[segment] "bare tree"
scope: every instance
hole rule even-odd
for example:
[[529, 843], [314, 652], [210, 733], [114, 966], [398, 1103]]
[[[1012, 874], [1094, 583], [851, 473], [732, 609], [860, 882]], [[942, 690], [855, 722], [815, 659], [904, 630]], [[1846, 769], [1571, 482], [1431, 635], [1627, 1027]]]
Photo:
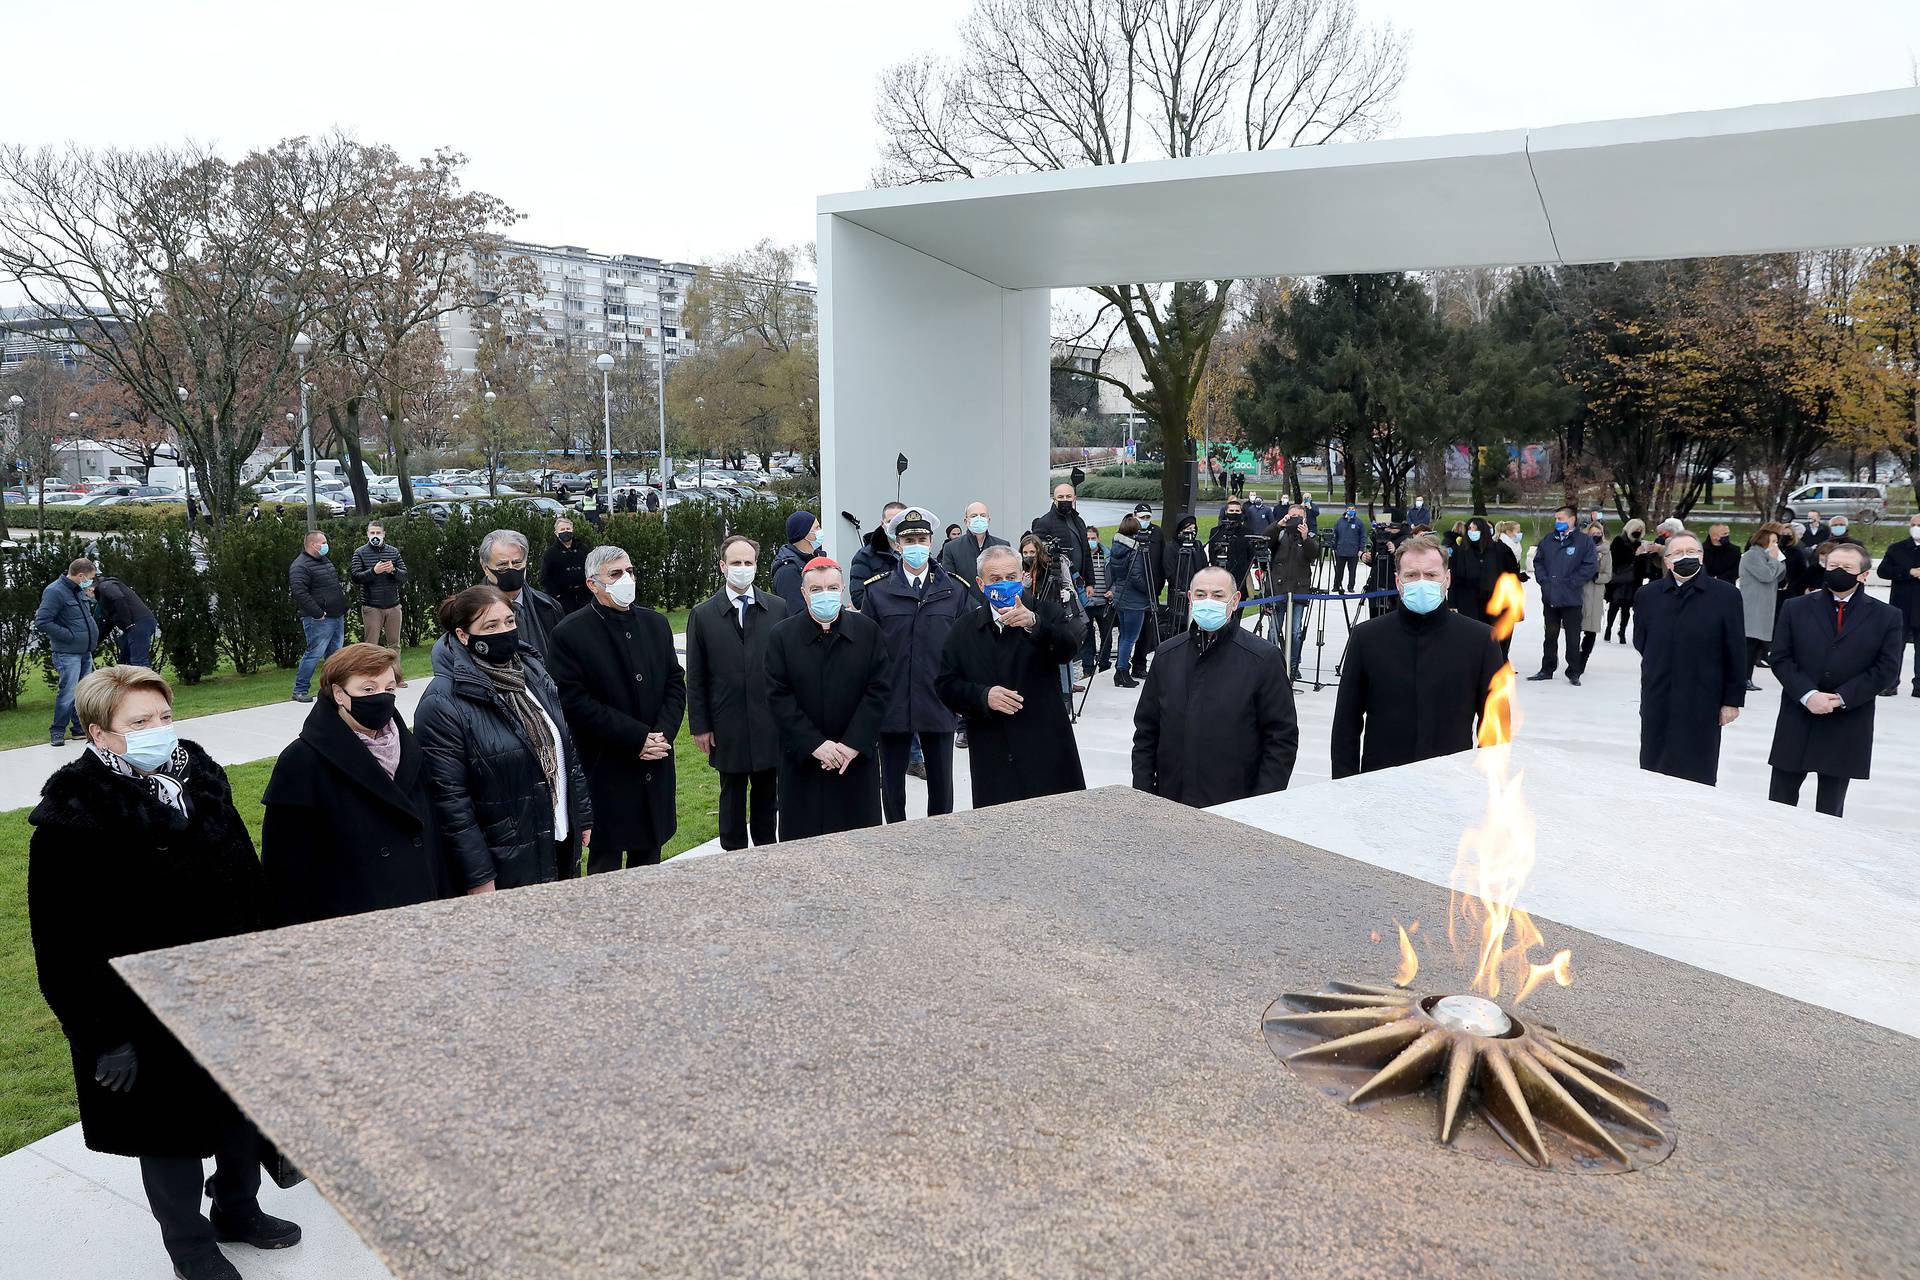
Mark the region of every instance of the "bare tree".
[[73, 338], [159, 420], [173, 430], [197, 479], [216, 537], [238, 502], [242, 465], [295, 381], [294, 339], [321, 307], [322, 266], [338, 246], [353, 149], [340, 142], [293, 139], [231, 163], [204, 147], [115, 150], [0, 148], [0, 268], [42, 309], [94, 317], [76, 321]]
[[[960, 30], [961, 53], [951, 62], [929, 56], [895, 66], [882, 75], [876, 117], [885, 137], [875, 185], [895, 185], [1196, 155], [1234, 148], [1252, 151], [1369, 137], [1386, 125], [1405, 70], [1405, 41], [1392, 27], [1368, 27], [1358, 20], [1352, 0], [979, 0]], [[1139, 390], [1096, 371], [1159, 427], [1167, 455], [1162, 494], [1170, 510], [1190, 506], [1194, 444], [1191, 414], [1233, 286], [1232, 280], [1096, 287], [1109, 341], [1123, 332], [1141, 357], [1146, 387]]]

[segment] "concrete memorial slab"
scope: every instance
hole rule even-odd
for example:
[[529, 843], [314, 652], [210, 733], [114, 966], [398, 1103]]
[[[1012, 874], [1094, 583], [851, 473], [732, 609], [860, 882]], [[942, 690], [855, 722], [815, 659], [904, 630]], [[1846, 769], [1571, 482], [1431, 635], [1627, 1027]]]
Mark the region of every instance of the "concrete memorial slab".
[[1522, 1009], [1611, 1054], [1671, 1105], [1679, 1146], [1662, 1164], [1619, 1176], [1563, 1177], [1459, 1153], [1342, 1107], [1295, 1079], [1263, 1041], [1262, 1014], [1277, 996], [1335, 979], [1384, 980], [1394, 957], [1368, 933], [1445, 906], [1432, 885], [1119, 788], [700, 861], [333, 922], [120, 961], [131, 983], [401, 1277], [716, 1275], [1695, 1275], [1886, 1275], [1908, 1267], [1920, 1246], [1920, 1117], [1911, 1105], [1920, 1041], [1544, 920], [1550, 945], [1574, 948], [1579, 985], [1542, 991]]

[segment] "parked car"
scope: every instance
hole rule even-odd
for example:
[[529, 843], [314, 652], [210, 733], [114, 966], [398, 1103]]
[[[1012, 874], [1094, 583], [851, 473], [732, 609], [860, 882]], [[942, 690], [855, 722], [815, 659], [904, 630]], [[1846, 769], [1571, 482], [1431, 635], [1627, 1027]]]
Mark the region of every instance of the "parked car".
[[1886, 485], [1854, 482], [1823, 482], [1805, 485], [1789, 494], [1780, 505], [1779, 515], [1782, 520], [1791, 521], [1802, 519], [1808, 510], [1817, 511], [1824, 517], [1840, 514], [1849, 516], [1855, 520], [1870, 523], [1878, 520], [1886, 514], [1887, 490]]

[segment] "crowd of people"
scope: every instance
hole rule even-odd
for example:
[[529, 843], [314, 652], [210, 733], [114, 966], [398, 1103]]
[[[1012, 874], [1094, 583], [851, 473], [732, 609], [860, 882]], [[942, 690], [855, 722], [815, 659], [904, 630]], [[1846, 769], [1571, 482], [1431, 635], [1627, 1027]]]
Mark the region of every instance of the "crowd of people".
[[[825, 553], [814, 513], [793, 512], [761, 589], [763, 547], [735, 534], [715, 549], [716, 591], [688, 614], [683, 665], [666, 617], [641, 604], [631, 557], [617, 545], [584, 546], [562, 516], [531, 583], [528, 539], [503, 528], [481, 540], [475, 582], [439, 604], [431, 680], [409, 726], [399, 711], [402, 555], [376, 521], [348, 562], [367, 640], [341, 644], [348, 595], [317, 532], [289, 570], [289, 594], [308, 637], [293, 696], [313, 706], [267, 783], [258, 857], [220, 765], [173, 728], [171, 686], [145, 664], [154, 619], [134, 591], [81, 558], [46, 588], [36, 620], [60, 678], [52, 740], [83, 739], [85, 751], [52, 775], [33, 814], [28, 909], [42, 988], [70, 1041], [84, 1135], [90, 1148], [135, 1157], [177, 1276], [236, 1276], [219, 1243], [287, 1247], [300, 1229], [259, 1209], [261, 1139], [108, 966], [112, 957], [249, 931], [656, 864], [677, 829], [675, 742], [683, 725], [720, 781], [719, 844], [730, 851], [906, 819], [908, 775], [924, 778], [930, 816], [954, 810], [956, 750], [965, 750], [975, 808], [1082, 789], [1073, 698], [1103, 673], [1138, 690], [1130, 760], [1136, 789], [1200, 807], [1286, 789], [1300, 748], [1294, 696], [1307, 595], [1365, 601], [1345, 649], [1329, 747], [1335, 778], [1471, 748], [1512, 643], [1488, 624], [1524, 577], [1537, 584], [1546, 627], [1537, 679], [1579, 682], [1598, 637], [1641, 653], [1642, 768], [1713, 784], [1721, 739], [1765, 663], [1784, 688], [1771, 754], [1773, 799], [1793, 805], [1811, 772], [1821, 812], [1840, 814], [1849, 779], [1868, 776], [1876, 695], [1891, 695], [1920, 623], [1920, 515], [1879, 565], [1893, 604], [1868, 596], [1869, 556], [1841, 521], [1762, 526], [1743, 550], [1715, 525], [1704, 542], [1673, 519], [1651, 538], [1632, 520], [1610, 541], [1602, 512], [1562, 509], [1530, 552], [1517, 525], [1475, 517], [1436, 533], [1425, 500], [1376, 522], [1346, 505], [1323, 534], [1311, 503], [1271, 508], [1241, 487], [1204, 540], [1191, 512], [1161, 524], [1142, 502], [1104, 538], [1063, 483], [1046, 511], [1008, 539], [982, 501], [948, 525], [923, 506], [891, 502], [846, 568]], [[211, 1217], [200, 1214], [202, 1162], [214, 1158]], [[121, 662], [90, 670], [105, 628]]]

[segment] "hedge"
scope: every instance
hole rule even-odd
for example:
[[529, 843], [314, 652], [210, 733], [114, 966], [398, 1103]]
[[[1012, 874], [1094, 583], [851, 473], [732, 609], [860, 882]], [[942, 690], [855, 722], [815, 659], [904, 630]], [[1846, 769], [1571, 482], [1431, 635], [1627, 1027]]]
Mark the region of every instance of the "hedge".
[[[42, 591], [77, 556], [92, 555], [105, 572], [129, 582], [153, 609], [161, 630], [153, 665], [170, 664], [181, 683], [194, 684], [214, 669], [223, 653], [239, 673], [297, 665], [305, 641], [287, 589], [288, 569], [303, 548], [304, 518], [290, 514], [230, 523], [217, 543], [178, 521], [157, 522], [83, 541], [68, 533], [53, 533], [8, 551], [0, 560], [0, 710], [17, 706], [27, 665], [35, 661], [51, 679], [50, 662], [31, 625]], [[642, 603], [663, 610], [690, 607], [720, 588], [718, 543], [728, 533], [740, 532], [761, 544], [761, 587], [768, 590], [773, 551], [782, 539], [790, 501], [751, 500], [735, 506], [695, 502], [673, 507], [664, 522], [658, 514], [613, 515], [599, 528], [577, 519], [576, 530], [588, 547], [609, 541], [627, 550], [634, 562]], [[551, 542], [551, 519], [528, 505], [506, 504], [478, 514], [459, 508], [443, 523], [423, 514], [387, 519], [386, 539], [405, 556], [409, 573], [403, 589], [403, 640], [411, 646], [432, 638], [438, 601], [479, 580], [478, 545], [489, 529], [512, 528], [526, 536], [530, 547], [529, 581], [539, 588], [542, 555]], [[319, 522], [350, 598], [346, 626], [349, 642], [361, 636], [356, 594], [347, 576], [351, 553], [364, 542], [364, 520], [340, 519]], [[103, 643], [102, 660], [111, 661], [111, 648]]]

